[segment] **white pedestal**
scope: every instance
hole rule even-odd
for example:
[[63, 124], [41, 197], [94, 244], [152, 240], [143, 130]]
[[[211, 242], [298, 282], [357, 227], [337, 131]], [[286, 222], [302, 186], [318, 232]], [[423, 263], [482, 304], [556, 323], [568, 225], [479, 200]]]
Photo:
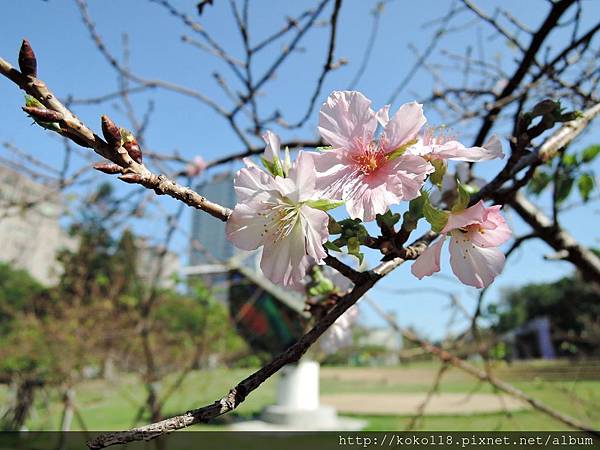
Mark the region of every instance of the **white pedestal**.
[[277, 390], [277, 404], [266, 407], [263, 411], [259, 420], [234, 424], [233, 429], [254, 430], [296, 430], [301, 431], [324, 430], [360, 430], [365, 426], [365, 422], [360, 420], [339, 418], [335, 409], [330, 406], [323, 406], [319, 404], [319, 364], [314, 361], [303, 361], [284, 367], [280, 372], [280, 378]]
[[277, 390], [277, 405], [294, 410], [313, 410], [319, 408], [319, 373], [320, 365], [314, 361], [301, 361], [300, 363], [286, 366], [280, 372], [280, 377]]

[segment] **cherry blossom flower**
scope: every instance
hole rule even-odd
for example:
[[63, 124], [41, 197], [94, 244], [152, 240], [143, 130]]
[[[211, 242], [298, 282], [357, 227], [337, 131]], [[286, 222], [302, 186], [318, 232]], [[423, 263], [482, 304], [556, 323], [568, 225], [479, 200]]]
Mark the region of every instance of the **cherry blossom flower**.
[[449, 214], [447, 223], [441, 231], [441, 237], [427, 248], [414, 262], [411, 269], [413, 275], [420, 279], [440, 271], [440, 259], [442, 247], [448, 235], [450, 236], [450, 264], [455, 275], [465, 284], [478, 288], [483, 288], [489, 286], [498, 274], [502, 272], [505, 261], [505, 255], [498, 247], [510, 238], [511, 232], [500, 212], [501, 205], [487, 207], [481, 200], [473, 206], [459, 212], [453, 212]]
[[328, 214], [309, 205], [319, 193], [315, 189], [316, 174], [311, 154], [300, 152], [295, 163], [290, 169], [287, 177], [269, 175], [247, 159], [246, 166], [237, 173], [234, 182], [238, 203], [235, 207], [226, 225], [227, 238], [237, 247], [244, 250], [255, 250], [262, 245], [263, 249], [260, 266], [265, 276], [275, 283], [300, 289], [307, 270], [314, 263], [322, 264], [326, 254], [322, 244], [328, 239]]
[[198, 176], [207, 168], [207, 164], [205, 160], [200, 156], [196, 156], [191, 163], [187, 164], [186, 169], [186, 174], [190, 177]]
[[444, 128], [426, 128], [415, 144], [408, 149], [407, 153], [421, 156], [429, 161], [444, 160], [453, 160], [475, 162], [486, 161], [505, 157], [502, 149], [502, 145], [498, 137], [494, 135], [481, 147], [473, 147], [467, 148]]
[[[421, 105], [415, 102], [403, 104], [393, 118], [389, 119], [387, 106], [375, 113], [371, 108], [371, 101], [358, 91], [334, 91], [320, 109], [319, 131], [322, 137], [332, 148], [314, 156], [315, 167], [319, 174], [317, 183], [326, 197], [345, 200], [350, 217], [368, 221], [375, 219], [376, 214], [384, 214], [390, 205], [418, 197], [428, 174], [434, 171], [433, 166], [419, 156], [404, 153], [405, 148], [414, 143], [419, 131], [426, 121]], [[383, 126], [383, 131], [378, 141], [373, 140], [378, 122]]]
[[343, 348], [350, 346], [352, 343], [352, 328], [358, 320], [359, 310], [357, 306], [353, 305], [333, 323], [320, 340], [320, 348], [327, 354], [332, 354]]

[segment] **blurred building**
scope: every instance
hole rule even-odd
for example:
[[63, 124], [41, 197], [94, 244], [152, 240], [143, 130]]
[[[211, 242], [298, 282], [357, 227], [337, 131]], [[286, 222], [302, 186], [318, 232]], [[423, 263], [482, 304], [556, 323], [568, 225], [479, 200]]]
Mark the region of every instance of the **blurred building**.
[[[58, 252], [64, 249], [75, 250], [78, 244], [78, 239], [70, 236], [61, 225], [60, 220], [66, 208], [60, 193], [8, 167], [0, 165], [0, 261], [8, 263], [14, 267], [25, 270], [41, 283], [49, 286], [58, 282], [60, 277], [60, 265], [55, 263]], [[137, 239], [139, 275], [150, 279], [155, 273], [163, 251], [161, 247], [155, 246], [142, 239]], [[164, 256], [163, 268], [159, 281], [160, 287], [175, 287], [175, 276], [179, 274], [181, 267], [179, 255], [167, 250]]]
[[543, 316], [534, 319], [514, 329], [502, 336], [501, 341], [506, 344], [507, 359], [535, 359], [539, 358], [546, 359], [556, 359], [556, 351], [552, 342], [551, 327], [551, 323], [549, 317]]
[[64, 205], [60, 194], [14, 170], [0, 164], [0, 261], [9, 263], [15, 267], [27, 271], [42, 284], [51, 285], [58, 281], [60, 274], [55, 261], [58, 252], [64, 248], [74, 248], [77, 242], [60, 227], [60, 218], [64, 210]]
[[[235, 255], [235, 248], [227, 239], [223, 222], [202, 211], [194, 210], [192, 213], [190, 266], [220, 263], [228, 260]], [[217, 175], [207, 182], [198, 185], [195, 190], [212, 201], [229, 208], [235, 207], [236, 199], [233, 184], [233, 174], [229, 172]]]
[[[236, 254], [235, 247], [227, 240], [225, 229], [221, 221], [202, 211], [192, 210], [189, 266], [194, 268], [194, 277], [200, 277], [204, 283], [215, 288], [213, 291], [216, 297], [223, 302], [227, 301], [229, 281], [227, 268], [222, 266]], [[234, 173], [228, 172], [216, 175], [211, 180], [199, 184], [195, 190], [212, 201], [229, 208], [234, 208], [236, 200], [233, 183]]]
[[160, 272], [158, 278], [158, 286], [164, 288], [175, 288], [177, 284], [181, 269], [181, 263], [179, 255], [171, 251], [163, 249], [164, 247], [150, 244], [147, 240], [138, 237], [135, 242], [137, 251], [137, 261], [138, 275], [148, 283], [152, 283], [160, 267]]
[[367, 328], [362, 336], [358, 340], [358, 347], [376, 349], [379, 351], [374, 351], [369, 362], [372, 365], [397, 365], [400, 361], [400, 353], [403, 347], [402, 343], [402, 339], [399, 333], [390, 327], [379, 327], [375, 328]]

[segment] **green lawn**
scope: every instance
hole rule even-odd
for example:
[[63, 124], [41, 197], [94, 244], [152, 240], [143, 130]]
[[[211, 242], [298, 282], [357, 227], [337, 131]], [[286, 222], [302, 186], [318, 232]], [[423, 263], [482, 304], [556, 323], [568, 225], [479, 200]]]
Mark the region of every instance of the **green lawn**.
[[[595, 377], [588, 372], [585, 377], [579, 376], [580, 372], [561, 362], [552, 364], [530, 364], [524, 374], [522, 365], [515, 369], [502, 368], [498, 373], [511, 380], [516, 387], [562, 412], [571, 415], [600, 429], [600, 376]], [[145, 397], [143, 386], [133, 375], [123, 375], [117, 382], [107, 383], [101, 380], [89, 380], [77, 385], [76, 401], [88, 430], [122, 429], [147, 422], [147, 417], [136, 424], [131, 423]], [[346, 393], [380, 393], [427, 392], [438, 367], [435, 363], [423, 363], [405, 368], [346, 368], [322, 369], [321, 394]], [[428, 430], [566, 430], [564, 425], [534, 410], [523, 410], [511, 414], [501, 413], [461, 416], [427, 416], [419, 422], [418, 428]], [[192, 372], [179, 391], [165, 404], [164, 415], [181, 413], [198, 406], [210, 403], [226, 393], [235, 383], [251, 373], [252, 369], [216, 370]], [[30, 430], [53, 430], [59, 427], [62, 409], [58, 392], [50, 391], [37, 394], [34, 411], [26, 424]], [[479, 382], [453, 368], [445, 375], [439, 390], [447, 393], [494, 392], [491, 386]], [[234, 413], [239, 416], [250, 417], [275, 400], [276, 376], [250, 395]], [[403, 430], [411, 420], [410, 416], [358, 416], [368, 420], [368, 430]], [[210, 429], [221, 428], [234, 414], [224, 417], [214, 424], [199, 426]], [[6, 386], [0, 386], [0, 405], [5, 403], [7, 392]], [[73, 429], [81, 429], [75, 420]], [[554, 374], [548, 379], [544, 379], [546, 374]], [[532, 377], [532, 371], [540, 375]]]

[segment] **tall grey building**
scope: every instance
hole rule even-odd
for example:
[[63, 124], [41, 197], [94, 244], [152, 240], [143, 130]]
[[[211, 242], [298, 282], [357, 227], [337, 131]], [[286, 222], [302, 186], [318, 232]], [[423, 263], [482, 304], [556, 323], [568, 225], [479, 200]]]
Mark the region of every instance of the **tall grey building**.
[[[225, 262], [233, 256], [235, 251], [233, 246], [227, 239], [223, 222], [202, 211], [192, 211], [190, 265], [195, 266]], [[234, 173], [228, 172], [214, 176], [210, 181], [197, 185], [197, 192], [218, 204], [231, 208], [235, 207], [236, 199], [233, 184]]]

